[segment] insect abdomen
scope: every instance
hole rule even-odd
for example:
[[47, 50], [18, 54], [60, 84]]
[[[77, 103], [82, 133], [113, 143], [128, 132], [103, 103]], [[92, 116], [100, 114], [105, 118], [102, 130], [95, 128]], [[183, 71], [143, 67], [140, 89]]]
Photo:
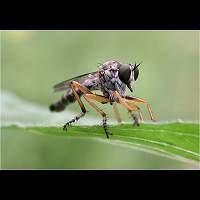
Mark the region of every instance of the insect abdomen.
[[56, 102], [50, 105], [49, 110], [50, 108], [50, 111], [54, 112], [58, 112], [63, 111], [68, 104], [73, 103], [75, 102], [75, 98], [73, 94], [71, 93], [69, 94], [64, 94], [59, 101]]

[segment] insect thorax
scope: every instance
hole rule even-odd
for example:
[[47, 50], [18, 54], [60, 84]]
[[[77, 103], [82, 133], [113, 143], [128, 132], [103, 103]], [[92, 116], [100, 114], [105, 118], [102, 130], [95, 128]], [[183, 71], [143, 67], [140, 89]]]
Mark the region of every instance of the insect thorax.
[[121, 96], [125, 96], [126, 85], [124, 83], [123, 84], [119, 78], [118, 73], [118, 72], [120, 65], [120, 63], [116, 61], [112, 60], [113, 61], [109, 61], [103, 64], [99, 67], [99, 74], [100, 88], [105, 97], [112, 99], [110, 100], [115, 101], [114, 97], [113, 96], [113, 91], [118, 91]]

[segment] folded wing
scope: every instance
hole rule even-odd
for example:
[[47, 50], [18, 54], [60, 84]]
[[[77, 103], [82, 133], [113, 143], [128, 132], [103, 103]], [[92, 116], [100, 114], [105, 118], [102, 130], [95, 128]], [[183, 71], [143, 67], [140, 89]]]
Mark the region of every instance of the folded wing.
[[91, 81], [95, 80], [94, 81], [98, 78], [97, 77], [98, 72], [96, 71], [97, 72], [93, 72], [81, 75], [67, 80], [61, 82], [53, 86], [54, 90], [54, 92], [62, 91], [64, 90], [68, 90], [70, 89], [70, 85], [71, 81], [76, 81], [80, 83], [81, 84], [83, 84], [85, 82], [90, 85], [92, 86], [93, 82]]

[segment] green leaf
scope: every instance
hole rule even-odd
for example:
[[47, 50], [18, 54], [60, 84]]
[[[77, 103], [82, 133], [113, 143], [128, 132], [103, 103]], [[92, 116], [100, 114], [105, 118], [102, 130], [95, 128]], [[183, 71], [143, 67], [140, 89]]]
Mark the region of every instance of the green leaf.
[[67, 132], [62, 130], [62, 128], [54, 127], [34, 127], [24, 128], [30, 132], [40, 134], [60, 136], [67, 137], [90, 137], [94, 138], [99, 139], [103, 142], [111, 142], [117, 145], [137, 146], [144, 149], [148, 151], [157, 152], [165, 155], [198, 161], [199, 161], [200, 157], [199, 150], [199, 124], [173, 123], [171, 124], [142, 124], [138, 127], [133, 127], [132, 125], [128, 124], [117, 125], [113, 126], [109, 126], [109, 129], [112, 134], [109, 139], [107, 139], [101, 126], [75, 126], [69, 127]]

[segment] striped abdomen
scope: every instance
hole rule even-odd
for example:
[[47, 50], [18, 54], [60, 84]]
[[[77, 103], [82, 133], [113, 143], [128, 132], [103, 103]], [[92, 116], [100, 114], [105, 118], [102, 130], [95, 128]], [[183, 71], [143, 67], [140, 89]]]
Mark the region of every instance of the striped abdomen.
[[[54, 103], [50, 105], [49, 109], [51, 110], [49, 111], [55, 112], [59, 112], [64, 110], [66, 106], [70, 104], [70, 103], [74, 103], [76, 100], [72, 92], [68, 93], [65, 93], [61, 98], [61, 99]], [[79, 94], [80, 97], [81, 93], [80, 91], [79, 91], [76, 92]]]

